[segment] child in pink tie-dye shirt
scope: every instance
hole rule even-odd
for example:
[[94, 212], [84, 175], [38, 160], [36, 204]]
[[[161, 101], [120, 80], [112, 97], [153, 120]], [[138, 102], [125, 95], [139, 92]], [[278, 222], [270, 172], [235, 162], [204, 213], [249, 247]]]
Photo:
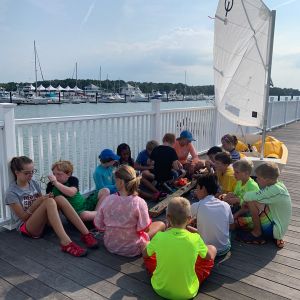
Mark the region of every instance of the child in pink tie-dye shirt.
[[158, 231], [163, 231], [166, 225], [162, 222], [152, 222], [149, 216], [148, 209], [146, 202], [137, 195], [140, 178], [136, 177], [136, 172], [132, 167], [124, 165], [119, 167], [115, 173], [116, 185], [118, 193], [107, 196], [103, 201], [98, 209], [97, 214], [94, 220], [94, 224], [99, 231], [104, 231], [104, 243], [108, 251], [117, 254], [130, 257], [140, 255], [148, 242]]

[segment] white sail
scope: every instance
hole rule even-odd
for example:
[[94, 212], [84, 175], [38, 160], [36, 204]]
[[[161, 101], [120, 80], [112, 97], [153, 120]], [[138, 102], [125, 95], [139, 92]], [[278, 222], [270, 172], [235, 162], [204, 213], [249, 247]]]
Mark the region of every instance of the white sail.
[[266, 90], [268, 66], [268, 36], [270, 33], [271, 17], [271, 13], [267, 6], [260, 0], [220, 0], [218, 6], [215, 17], [214, 54], [214, 74], [215, 94], [216, 104], [220, 113], [233, 122], [240, 125], [251, 126], [262, 128], [263, 124], [264, 105], [266, 97]]

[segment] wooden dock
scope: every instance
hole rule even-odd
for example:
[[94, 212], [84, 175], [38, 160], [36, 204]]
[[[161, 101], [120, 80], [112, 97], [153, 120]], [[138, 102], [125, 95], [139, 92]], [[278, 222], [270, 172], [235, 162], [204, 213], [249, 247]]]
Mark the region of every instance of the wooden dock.
[[[111, 254], [102, 246], [97, 250], [91, 250], [86, 258], [75, 258], [61, 252], [58, 246], [58, 241], [52, 232], [47, 233], [43, 239], [34, 240], [21, 236], [14, 231], [1, 231], [0, 236], [0, 299], [149, 299], [161, 299], [152, 290], [149, 277], [143, 267], [142, 258], [129, 259]], [[221, 261], [217, 262], [212, 274], [206, 282], [201, 286], [199, 295], [194, 299], [227, 299], [231, 300], [256, 299], [300, 299], [300, 163], [299, 159], [300, 147], [300, 123], [294, 123], [276, 130], [271, 133], [287, 145], [289, 152], [288, 164], [283, 171], [281, 177], [290, 192], [293, 203], [292, 219], [287, 233], [285, 237], [286, 245], [284, 249], [278, 251], [274, 245], [269, 243], [261, 246], [247, 245], [233, 241], [231, 254]], [[70, 229], [75, 242], [79, 240], [79, 235]]]

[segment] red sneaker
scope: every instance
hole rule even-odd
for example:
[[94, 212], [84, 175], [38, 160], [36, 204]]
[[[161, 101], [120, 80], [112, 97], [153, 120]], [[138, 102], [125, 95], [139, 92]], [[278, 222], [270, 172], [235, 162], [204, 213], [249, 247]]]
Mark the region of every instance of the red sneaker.
[[66, 246], [61, 245], [61, 250], [64, 252], [66, 252], [76, 257], [81, 257], [86, 255], [87, 254], [87, 250], [80, 247], [80, 246], [73, 242], [68, 243], [70, 244], [64, 245]]
[[87, 247], [93, 249], [98, 248], [98, 241], [91, 233], [87, 233], [89, 234], [81, 235], [81, 241], [85, 243]]

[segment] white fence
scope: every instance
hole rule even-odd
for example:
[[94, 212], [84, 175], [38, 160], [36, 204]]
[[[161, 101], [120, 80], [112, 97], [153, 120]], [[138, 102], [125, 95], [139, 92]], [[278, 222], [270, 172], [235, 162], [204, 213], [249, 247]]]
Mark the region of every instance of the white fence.
[[[25, 119], [14, 119], [14, 105], [8, 104], [0, 104], [2, 111], [2, 120], [0, 115], [0, 165], [1, 169], [0, 178], [1, 182], [0, 191], [0, 226], [6, 223], [9, 219], [4, 202], [4, 194], [9, 182], [8, 162], [15, 155], [25, 155], [32, 158], [38, 171], [35, 178], [40, 181], [45, 190], [47, 176], [51, 171], [51, 164], [60, 159], [65, 159], [73, 162], [75, 169], [74, 175], [80, 179], [80, 192], [85, 193], [94, 189], [94, 183], [92, 177], [93, 172], [98, 162], [98, 153], [105, 148], [110, 148], [116, 151], [117, 146], [123, 142], [130, 145], [133, 157], [137, 156], [138, 152], [144, 149], [147, 142], [151, 139], [161, 140], [163, 135], [167, 132], [172, 132], [178, 136], [183, 129], [189, 129], [197, 141], [193, 143], [200, 154], [212, 146], [220, 143], [221, 136], [227, 133], [242, 134], [257, 131], [257, 129], [239, 127], [218, 114], [215, 107], [202, 107], [165, 110], [160, 110], [160, 101], [153, 101], [151, 111], [117, 114]], [[269, 107], [269, 113], [268, 128], [272, 128], [292, 122], [300, 118], [299, 100], [289, 100], [287, 101], [271, 101]]]

